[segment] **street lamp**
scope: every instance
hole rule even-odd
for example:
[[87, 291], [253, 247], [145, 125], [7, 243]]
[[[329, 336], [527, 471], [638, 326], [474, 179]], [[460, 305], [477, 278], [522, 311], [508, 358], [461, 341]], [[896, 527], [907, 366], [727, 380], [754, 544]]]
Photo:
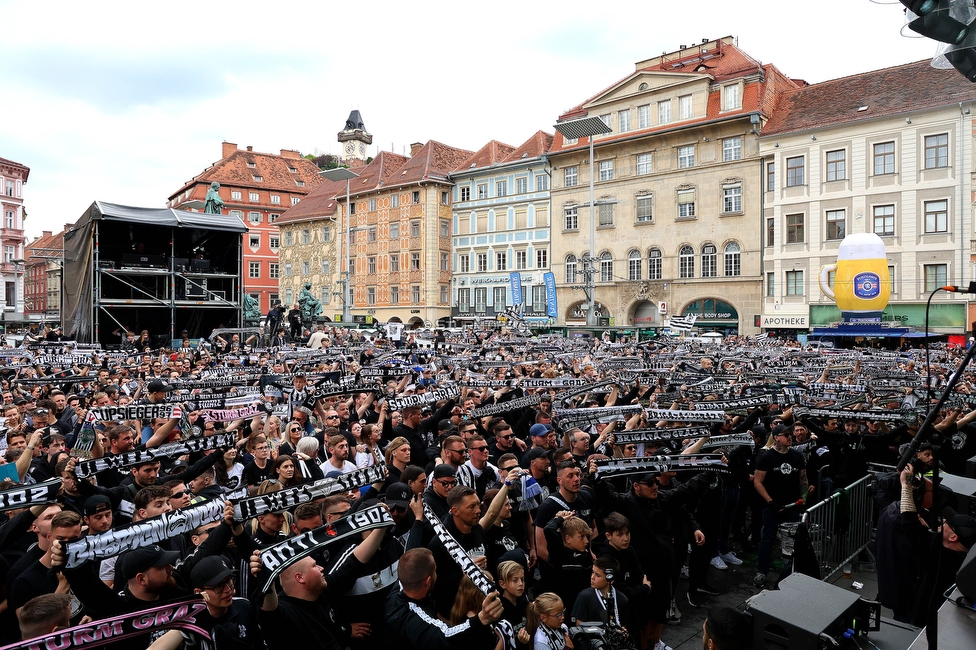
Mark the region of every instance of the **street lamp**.
[[587, 308], [586, 325], [594, 328], [597, 324], [594, 295], [595, 291], [595, 271], [593, 267], [595, 260], [595, 223], [596, 219], [594, 191], [594, 141], [593, 136], [612, 132], [611, 128], [599, 117], [591, 116], [558, 123], [553, 127], [566, 138], [577, 139], [584, 137], [589, 137], [589, 165], [590, 177], [589, 182], [590, 228], [589, 265], [584, 265], [584, 271], [586, 283], [585, 290], [587, 301]]
[[331, 181], [346, 181], [346, 257], [346, 269], [343, 275], [343, 304], [342, 323], [351, 323], [350, 306], [351, 302], [350, 245], [351, 216], [350, 209], [350, 181], [360, 176], [348, 168], [338, 167], [333, 169], [320, 171], [319, 175]]

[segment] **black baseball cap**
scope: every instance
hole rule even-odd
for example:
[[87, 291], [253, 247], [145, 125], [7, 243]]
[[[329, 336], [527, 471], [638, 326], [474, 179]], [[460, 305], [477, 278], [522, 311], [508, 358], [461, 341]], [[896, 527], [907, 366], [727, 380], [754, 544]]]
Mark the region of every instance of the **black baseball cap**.
[[107, 496], [101, 495], [95, 495], [87, 498], [83, 505], [83, 512], [84, 516], [88, 516], [107, 510], [112, 510], [110, 500]]
[[162, 380], [157, 379], [150, 382], [147, 387], [147, 391], [150, 393], [159, 392], [169, 392], [173, 390], [172, 386], [162, 381]]
[[179, 551], [164, 551], [158, 544], [131, 550], [120, 557], [117, 566], [117, 571], [124, 580], [130, 580], [140, 573], [150, 568], [161, 567], [174, 564], [180, 557]]
[[405, 483], [397, 482], [388, 486], [385, 493], [385, 503], [392, 509], [397, 508], [406, 509], [409, 505], [411, 499], [413, 495], [411, 489]]
[[193, 586], [200, 589], [217, 586], [229, 577], [233, 576], [235, 572], [226, 558], [222, 556], [217, 555], [204, 557], [192, 568], [190, 578]]

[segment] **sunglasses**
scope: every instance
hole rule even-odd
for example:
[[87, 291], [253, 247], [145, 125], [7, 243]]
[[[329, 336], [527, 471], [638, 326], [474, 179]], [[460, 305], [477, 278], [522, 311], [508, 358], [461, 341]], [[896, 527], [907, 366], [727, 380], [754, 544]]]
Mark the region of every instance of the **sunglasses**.
[[442, 486], [447, 487], [452, 487], [456, 485], [458, 481], [454, 480], [439, 480], [434, 482], [439, 482]]
[[287, 431], [289, 431], [289, 433], [294, 432], [299, 432], [302, 430], [299, 428], [291, 428]]
[[514, 436], [514, 434], [510, 434], [506, 436], [497, 436], [498, 439], [503, 440], [509, 440], [513, 438]]
[[337, 415], [329, 415], [331, 416], [327, 416], [326, 419], [339, 419], [339, 416]]
[[187, 494], [186, 490], [184, 490], [170, 495], [170, 499], [181, 499]]
[[637, 449], [636, 445], [628, 445], [624, 447], [625, 451], [634, 451]]
[[473, 448], [472, 448], [468, 451], [474, 451], [483, 452], [487, 450], [489, 448], [486, 444], [485, 446], [481, 446]]

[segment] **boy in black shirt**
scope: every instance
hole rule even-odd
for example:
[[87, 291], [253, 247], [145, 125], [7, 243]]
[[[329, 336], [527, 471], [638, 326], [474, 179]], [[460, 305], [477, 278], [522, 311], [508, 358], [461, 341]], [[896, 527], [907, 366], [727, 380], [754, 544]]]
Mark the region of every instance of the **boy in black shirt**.
[[544, 529], [549, 549], [549, 562], [541, 564], [543, 590], [553, 592], [559, 595], [568, 611], [571, 611], [578, 594], [589, 586], [593, 559], [589, 550], [589, 539], [593, 531], [585, 522], [568, 511], [559, 511]]

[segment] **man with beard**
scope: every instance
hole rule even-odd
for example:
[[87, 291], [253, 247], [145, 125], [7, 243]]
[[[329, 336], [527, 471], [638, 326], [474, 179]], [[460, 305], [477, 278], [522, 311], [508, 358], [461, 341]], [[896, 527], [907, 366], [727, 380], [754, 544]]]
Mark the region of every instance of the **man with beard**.
[[594, 510], [592, 502], [592, 495], [588, 491], [581, 491], [581, 471], [574, 461], [570, 460], [559, 464], [556, 475], [557, 490], [549, 495], [539, 507], [534, 521], [536, 550], [539, 558], [544, 561], [548, 561], [548, 552], [544, 531], [545, 527], [558, 511], [570, 511], [594, 529]]

